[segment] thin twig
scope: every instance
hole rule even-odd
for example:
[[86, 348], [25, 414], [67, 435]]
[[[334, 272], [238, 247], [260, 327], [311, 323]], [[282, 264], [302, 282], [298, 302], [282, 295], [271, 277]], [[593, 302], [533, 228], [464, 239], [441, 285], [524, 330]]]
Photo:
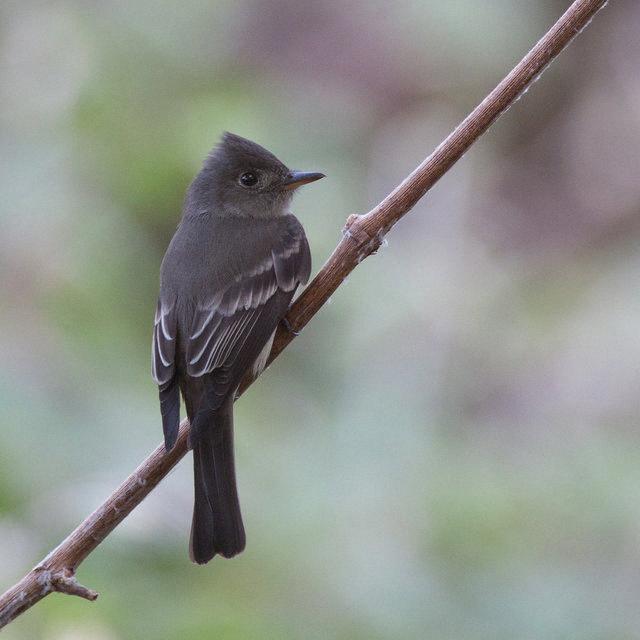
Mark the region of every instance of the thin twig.
[[[590, 21], [607, 0], [576, 0], [559, 20], [507, 76], [435, 150], [431, 155], [382, 201], [366, 215], [353, 215], [348, 218], [342, 239], [319, 273], [294, 304], [286, 317], [291, 330], [279, 329], [268, 362], [273, 361], [317, 312], [348, 275], [362, 260], [376, 251], [384, 236], [453, 165], [507, 108], [511, 106], [548, 65]], [[0, 597], [0, 629], [51, 592], [57, 591], [93, 600], [97, 598], [97, 593], [82, 586], [74, 578], [79, 565], [132, 510], [144, 499], [187, 452], [188, 421], [181, 423], [177, 444], [168, 454], [161, 445], [126, 479], [98, 509], [87, 518], [53, 551], [13, 587]], [[242, 387], [243, 392], [254, 380], [247, 377]]]

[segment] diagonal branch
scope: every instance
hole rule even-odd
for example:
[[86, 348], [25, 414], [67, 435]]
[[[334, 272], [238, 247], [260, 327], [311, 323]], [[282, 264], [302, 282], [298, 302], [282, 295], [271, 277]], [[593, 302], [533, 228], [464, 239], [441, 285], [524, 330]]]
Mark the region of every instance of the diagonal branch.
[[[455, 163], [507, 108], [511, 106], [548, 65], [590, 21], [608, 0], [576, 0], [565, 13], [521, 61], [445, 140], [399, 185], [381, 202], [365, 215], [352, 215], [347, 220], [343, 238], [318, 274], [290, 309], [287, 317], [291, 330], [279, 329], [269, 359], [273, 361], [317, 312], [348, 275], [362, 260], [376, 251], [384, 236]], [[0, 597], [0, 629], [54, 590], [95, 601], [98, 594], [78, 583], [74, 576], [78, 566], [106, 537], [155, 487], [187, 452], [188, 421], [181, 424], [177, 442], [173, 450], [167, 454], [162, 444], [120, 485], [98, 509], [84, 520], [68, 537], [21, 580]], [[242, 392], [254, 381], [248, 377], [242, 385]]]

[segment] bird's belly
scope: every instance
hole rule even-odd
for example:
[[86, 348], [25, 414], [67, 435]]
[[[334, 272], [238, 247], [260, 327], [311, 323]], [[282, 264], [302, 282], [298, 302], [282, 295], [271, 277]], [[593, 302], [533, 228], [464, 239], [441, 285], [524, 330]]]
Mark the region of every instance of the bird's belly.
[[252, 373], [254, 378], [258, 376], [264, 369], [266, 365], [268, 357], [271, 351], [275, 334], [275, 331], [274, 331], [255, 361], [252, 368]]

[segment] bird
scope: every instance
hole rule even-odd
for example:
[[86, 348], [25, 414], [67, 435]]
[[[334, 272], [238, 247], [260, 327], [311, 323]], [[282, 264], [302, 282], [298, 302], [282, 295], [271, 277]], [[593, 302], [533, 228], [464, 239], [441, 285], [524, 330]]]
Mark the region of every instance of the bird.
[[152, 376], [158, 387], [165, 447], [169, 452], [176, 443], [180, 420], [180, 392], [183, 398], [189, 422], [188, 446], [193, 452], [194, 504], [189, 547], [191, 561], [206, 565], [216, 554], [229, 559], [244, 550], [246, 542], [236, 483], [233, 438], [233, 405], [241, 380], [250, 369], [257, 376], [265, 367], [278, 324], [283, 321], [298, 287], [307, 283], [311, 270], [311, 254], [303, 226], [288, 209], [296, 188], [325, 177], [323, 173], [291, 170], [261, 145], [227, 131], [204, 161], [201, 170], [187, 189], [180, 222], [161, 262], [160, 285], [152, 338]]

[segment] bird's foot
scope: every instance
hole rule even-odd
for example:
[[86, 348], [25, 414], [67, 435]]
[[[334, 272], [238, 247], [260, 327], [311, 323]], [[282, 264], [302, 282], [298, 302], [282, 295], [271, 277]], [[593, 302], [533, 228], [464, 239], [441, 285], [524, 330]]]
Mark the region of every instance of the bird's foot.
[[286, 330], [294, 336], [296, 337], [300, 335], [300, 331], [294, 329], [291, 324], [287, 317], [285, 316], [281, 321]]

